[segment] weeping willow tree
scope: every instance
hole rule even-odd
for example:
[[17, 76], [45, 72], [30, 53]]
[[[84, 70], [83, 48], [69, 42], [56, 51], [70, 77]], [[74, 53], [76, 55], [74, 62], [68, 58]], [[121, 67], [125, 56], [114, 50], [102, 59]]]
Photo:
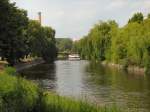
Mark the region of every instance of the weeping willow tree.
[[150, 20], [149, 15], [145, 20], [142, 13], [135, 13], [132, 18], [130, 18], [128, 23], [124, 26], [120, 28], [118, 26], [116, 22], [114, 21], [101, 22], [97, 24], [89, 31], [88, 35], [79, 40], [76, 44], [79, 54], [80, 52], [81, 57], [85, 59], [96, 60], [104, 61], [104, 60], [115, 63], [124, 64], [127, 66], [129, 65], [133, 65], [141, 67], [145, 67], [147, 72], [150, 71], [150, 30], [149, 32], [150, 26]]

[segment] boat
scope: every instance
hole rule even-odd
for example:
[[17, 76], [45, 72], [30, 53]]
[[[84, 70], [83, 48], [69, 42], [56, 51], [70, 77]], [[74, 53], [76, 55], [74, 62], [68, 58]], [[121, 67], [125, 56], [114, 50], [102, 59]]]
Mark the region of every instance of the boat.
[[70, 54], [68, 57], [69, 60], [80, 60], [80, 56], [77, 54]]

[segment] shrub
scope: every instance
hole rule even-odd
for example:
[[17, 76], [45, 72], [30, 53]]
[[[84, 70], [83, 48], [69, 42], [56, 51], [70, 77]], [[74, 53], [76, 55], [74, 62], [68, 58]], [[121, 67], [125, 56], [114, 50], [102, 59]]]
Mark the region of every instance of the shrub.
[[6, 67], [4, 70], [5, 73], [9, 75], [15, 76], [17, 73], [15, 68], [10, 67]]
[[16, 78], [18, 77], [11, 76], [7, 74], [7, 71], [6, 71], [0, 74], [0, 111], [3, 112], [27, 112], [32, 111], [33, 108], [36, 103], [37, 98], [38, 100], [38, 89], [36, 85], [32, 83], [21, 78]]

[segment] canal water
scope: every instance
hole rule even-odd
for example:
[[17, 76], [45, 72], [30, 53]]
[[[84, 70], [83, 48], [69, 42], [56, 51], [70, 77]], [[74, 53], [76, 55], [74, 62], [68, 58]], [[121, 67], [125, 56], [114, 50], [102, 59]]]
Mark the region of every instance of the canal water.
[[129, 112], [150, 112], [150, 76], [142, 75], [138, 75], [130, 74], [120, 70], [108, 68], [109, 67], [104, 67], [99, 63], [92, 63], [88, 61], [75, 61], [63, 60], [59, 60], [51, 64], [42, 64], [23, 71], [21, 72], [22, 76], [26, 78], [34, 81], [37, 82], [43, 87], [48, 90], [55, 92], [60, 95], [71, 97], [87, 99], [93, 103], [96, 103], [100, 105], [116, 105], [124, 109]]

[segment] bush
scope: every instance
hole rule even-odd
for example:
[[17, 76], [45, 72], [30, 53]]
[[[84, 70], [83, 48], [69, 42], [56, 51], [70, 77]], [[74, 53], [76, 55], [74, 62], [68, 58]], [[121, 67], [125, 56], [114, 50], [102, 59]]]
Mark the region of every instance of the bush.
[[5, 73], [9, 75], [15, 76], [17, 73], [15, 68], [10, 67], [6, 67], [4, 70]]
[[[21, 78], [18, 78], [7, 74], [7, 73], [11, 74], [11, 72], [7, 69], [6, 71], [0, 74], [0, 112], [31, 112], [36, 104], [36, 100], [38, 99], [38, 89], [36, 85], [32, 83]], [[14, 73], [13, 71], [12, 73]]]

